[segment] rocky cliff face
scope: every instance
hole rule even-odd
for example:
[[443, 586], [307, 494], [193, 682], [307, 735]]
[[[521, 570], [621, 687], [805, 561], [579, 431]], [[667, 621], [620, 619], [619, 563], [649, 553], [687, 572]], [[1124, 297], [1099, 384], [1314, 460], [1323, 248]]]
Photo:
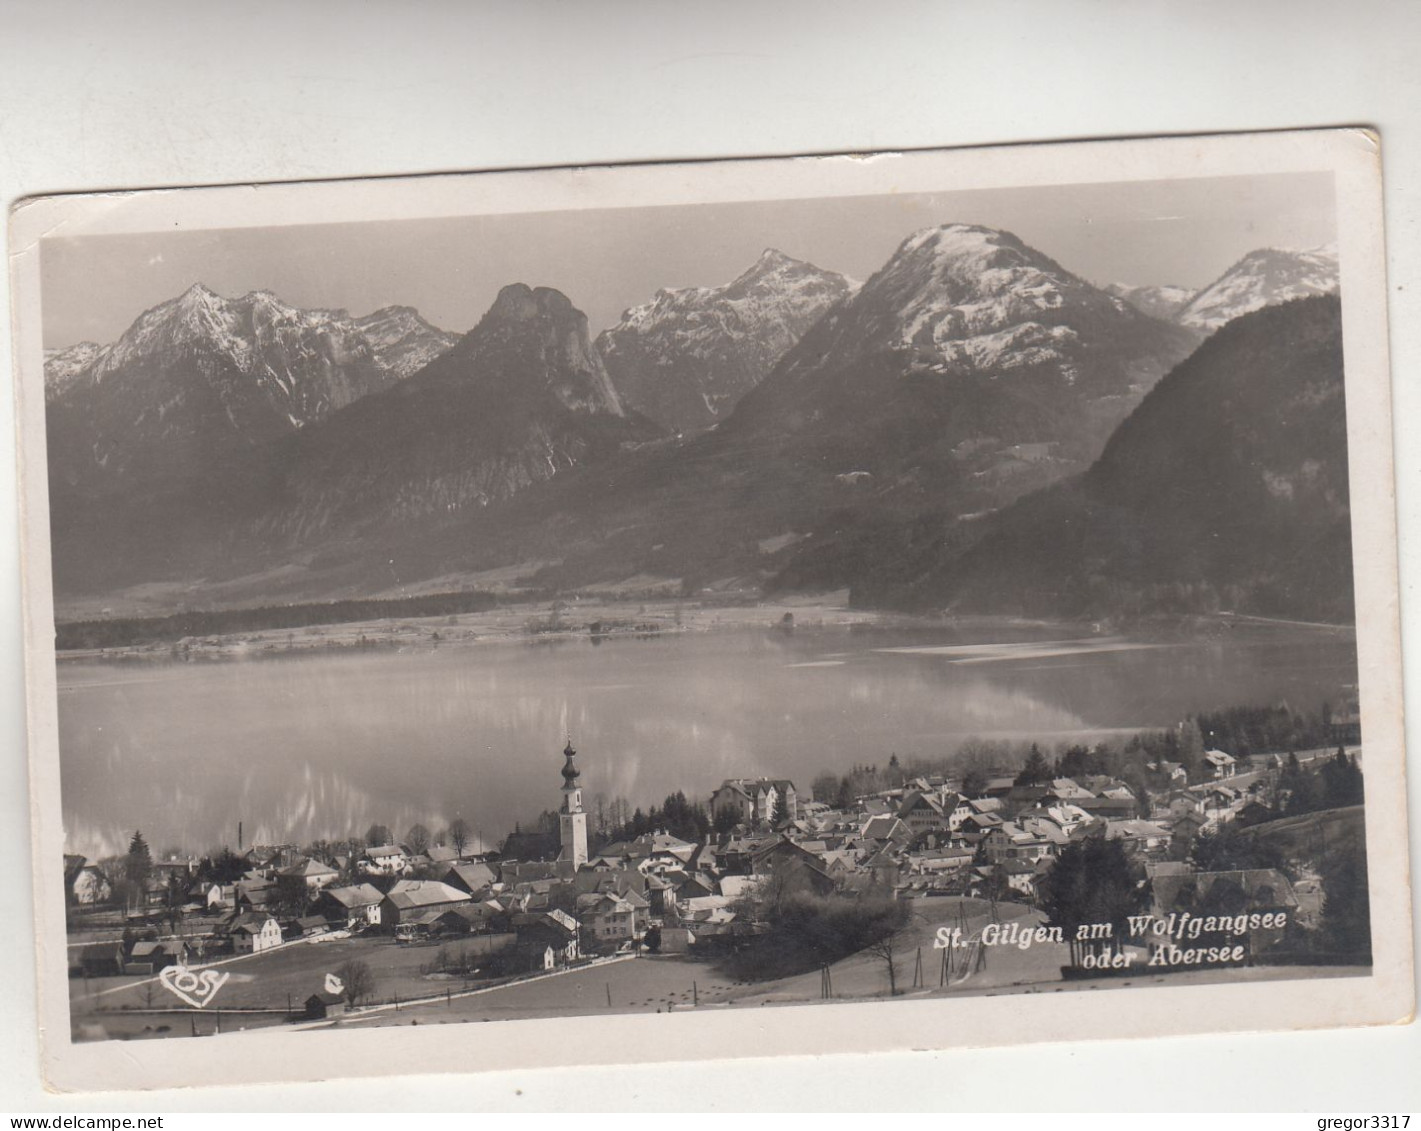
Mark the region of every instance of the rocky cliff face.
[[426, 321], [414, 308], [406, 306], [390, 306], [354, 320], [354, 324], [365, 337], [379, 366], [399, 379], [410, 376], [449, 349], [458, 341], [459, 335], [438, 329]]
[[379, 364], [366, 337], [342, 311], [305, 311], [287, 305], [268, 292], [255, 292], [230, 301], [197, 284], [179, 297], [143, 313], [115, 343], [101, 348], [86, 344], [52, 355], [47, 364], [48, 414], [52, 477], [78, 490], [104, 494], [167, 477], [193, 475], [232, 449], [261, 445], [314, 422], [393, 382], [394, 376]]
[[825, 311], [854, 291], [855, 283], [769, 248], [749, 270], [725, 286], [660, 290], [651, 302], [626, 311], [619, 323], [598, 336], [597, 347], [617, 388], [628, 404], [671, 431], [688, 434], [708, 428], [727, 416], [743, 394], [760, 383], [777, 361]]
[[652, 438], [656, 431], [641, 418], [627, 415], [589, 339], [585, 316], [559, 291], [516, 284], [504, 288], [478, 325], [445, 353], [400, 384], [357, 403], [283, 445], [279, 506], [259, 524], [264, 534], [305, 539], [341, 532], [349, 522], [361, 527], [387, 527], [431, 518], [448, 519], [461, 511], [508, 499], [530, 485], [615, 452], [622, 443]]

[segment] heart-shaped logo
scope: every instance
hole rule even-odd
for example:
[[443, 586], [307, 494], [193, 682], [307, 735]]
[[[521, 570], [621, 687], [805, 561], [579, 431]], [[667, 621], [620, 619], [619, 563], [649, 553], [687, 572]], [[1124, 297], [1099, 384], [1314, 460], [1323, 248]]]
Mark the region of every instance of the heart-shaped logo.
[[230, 976], [228, 972], [209, 969], [195, 972], [181, 966], [170, 966], [160, 971], [159, 980], [168, 990], [193, 1007], [200, 1009], [207, 1005]]

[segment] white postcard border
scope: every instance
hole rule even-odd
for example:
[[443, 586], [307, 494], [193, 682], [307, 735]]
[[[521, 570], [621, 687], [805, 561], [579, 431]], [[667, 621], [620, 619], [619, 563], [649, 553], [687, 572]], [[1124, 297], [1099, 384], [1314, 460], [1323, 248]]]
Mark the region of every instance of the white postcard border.
[[[1413, 1013], [1413, 984], [1385, 279], [1378, 139], [1364, 130], [1326, 130], [866, 155], [626, 166], [50, 197], [20, 202], [10, 220], [20, 462], [31, 805], [44, 1074], [52, 1088], [79, 1090], [307, 1080], [334, 1077], [1006, 1044], [1405, 1022]], [[176, 215], [185, 227], [227, 227], [776, 198], [780, 199], [1327, 170], [1336, 175], [1360, 679], [1366, 748], [1367, 830], [1374, 964], [1370, 977], [1051, 993], [505, 1022], [476, 1025], [331, 1030], [320, 1035], [263, 1029], [214, 1043], [192, 1040], [71, 1043], [60, 866], [63, 853], [45, 464], [38, 241], [46, 235], [170, 230]]]

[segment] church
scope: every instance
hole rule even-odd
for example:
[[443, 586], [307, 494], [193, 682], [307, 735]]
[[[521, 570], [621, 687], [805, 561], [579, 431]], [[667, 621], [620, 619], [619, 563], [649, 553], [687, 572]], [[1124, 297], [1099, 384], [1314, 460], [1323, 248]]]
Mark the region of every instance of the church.
[[517, 829], [505, 839], [501, 854], [503, 860], [528, 862], [556, 862], [558, 875], [571, 876], [589, 859], [587, 817], [582, 800], [582, 789], [579, 783], [580, 772], [576, 765], [576, 752], [569, 738], [563, 753], [561, 798], [558, 812], [559, 828], [557, 833], [540, 831], [526, 832]]

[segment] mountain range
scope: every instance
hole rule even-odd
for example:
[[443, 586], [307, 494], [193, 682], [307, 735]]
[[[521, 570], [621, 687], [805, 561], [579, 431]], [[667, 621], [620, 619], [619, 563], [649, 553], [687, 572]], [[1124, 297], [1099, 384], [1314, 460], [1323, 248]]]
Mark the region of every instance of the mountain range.
[[112, 345], [80, 344], [46, 357], [54, 575], [60, 599], [160, 582], [246, 604], [388, 591], [442, 577], [454, 588], [485, 569], [509, 570], [542, 587], [569, 588], [668, 583], [689, 591], [851, 587], [859, 600], [918, 605], [959, 589], [924, 580], [957, 561], [1019, 499], [1084, 473], [1166, 374], [1194, 351], [1213, 319], [1329, 286], [1324, 253], [1253, 252], [1203, 292], [1094, 286], [1005, 231], [954, 223], [912, 234], [863, 285], [771, 250], [728, 285], [661, 291], [592, 341], [585, 317], [557, 290], [508, 285], [472, 331], [460, 338], [432, 327], [410, 307], [392, 307], [355, 320], [342, 311], [299, 311], [263, 291], [227, 301], [199, 286], [145, 313]]
[[1108, 284], [1104, 289], [1148, 314], [1207, 334], [1240, 316], [1267, 306], [1313, 295], [1338, 293], [1338, 254], [1334, 243], [1312, 249], [1300, 251], [1272, 248], [1255, 249], [1228, 268], [1219, 278], [1198, 291], [1176, 286]]
[[760, 383], [783, 354], [831, 307], [855, 291], [858, 283], [768, 248], [750, 269], [725, 286], [659, 290], [651, 301], [626, 311], [618, 324], [600, 333], [595, 344], [614, 383], [627, 403], [673, 433], [693, 433], [723, 420], [743, 394]]
[[228, 300], [197, 284], [177, 298], [144, 312], [115, 343], [101, 347], [88, 342], [51, 355], [46, 362], [48, 424], [51, 441], [51, 478], [105, 493], [119, 485], [184, 474], [237, 447], [258, 446], [319, 420], [399, 380], [449, 347], [453, 337], [426, 324], [412, 309], [390, 308], [356, 321], [342, 311], [298, 310], [263, 290]]

